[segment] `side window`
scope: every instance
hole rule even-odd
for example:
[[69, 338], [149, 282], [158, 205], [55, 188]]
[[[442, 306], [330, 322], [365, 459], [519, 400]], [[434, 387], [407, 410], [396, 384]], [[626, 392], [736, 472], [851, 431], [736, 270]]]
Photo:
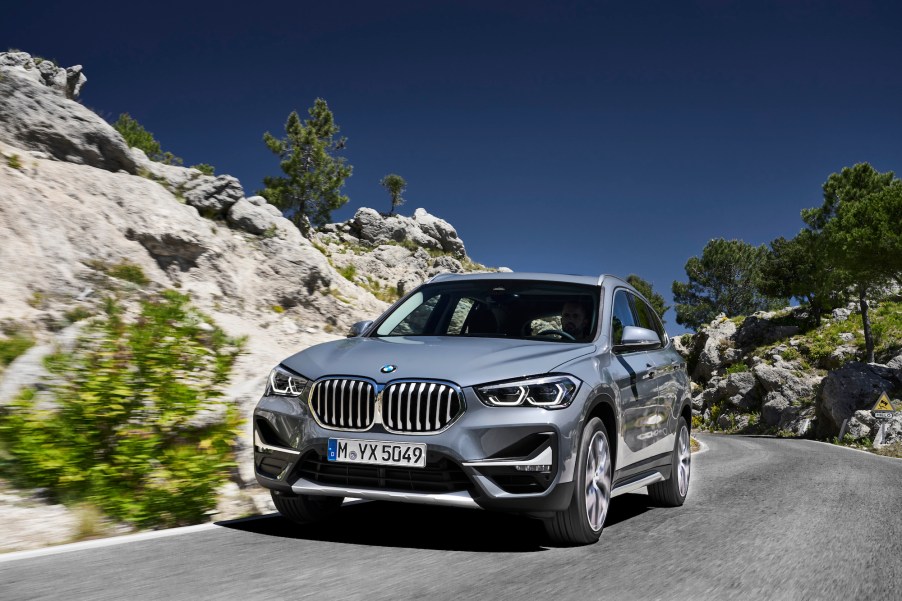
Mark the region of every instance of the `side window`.
[[656, 315], [655, 311], [645, 302], [632, 294], [634, 305], [637, 311], [638, 315], [639, 326], [653, 331], [657, 333], [662, 345], [664, 340], [662, 335], [663, 331], [659, 320]]
[[459, 300], [452, 314], [447, 332], [448, 335], [460, 335], [466, 318], [475, 302], [473, 299], [464, 297]]
[[630, 301], [630, 295], [624, 290], [619, 290], [615, 292], [612, 314], [612, 336], [613, 344], [619, 344], [622, 340], [623, 328], [627, 326], [637, 326], [636, 319], [633, 312]]

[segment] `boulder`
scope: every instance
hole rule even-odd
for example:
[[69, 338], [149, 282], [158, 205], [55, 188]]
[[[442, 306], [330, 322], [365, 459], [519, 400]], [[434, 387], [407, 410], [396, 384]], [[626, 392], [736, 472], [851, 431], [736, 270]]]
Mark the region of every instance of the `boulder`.
[[456, 259], [450, 256], [440, 256], [434, 260], [428, 272], [429, 277], [442, 273], [450, 272], [453, 273], [459, 273], [463, 272], [463, 268], [460, 262]]
[[835, 321], [840, 322], [845, 321], [849, 318], [851, 314], [851, 310], [847, 308], [835, 308], [831, 314], [831, 318]]
[[[872, 426], [874, 426], [876, 421], [868, 411], [856, 411], [853, 417], [849, 419], [845, 435], [849, 436], [856, 441], [864, 439], [870, 440], [873, 438], [872, 431]], [[873, 435], [877, 432], [873, 430]]]
[[692, 376], [706, 383], [722, 366], [722, 353], [732, 346], [732, 336], [737, 332], [736, 324], [721, 314], [707, 326], [703, 327], [693, 339], [694, 351], [698, 352], [698, 356]]
[[742, 347], [757, 346], [768, 344], [791, 337], [799, 332], [799, 327], [795, 325], [783, 325], [775, 323], [770, 314], [757, 313], [746, 318], [736, 332], [735, 340], [736, 344]]
[[827, 369], [836, 369], [849, 362], [856, 359], [858, 354], [858, 350], [856, 346], [852, 345], [840, 345], [834, 349], [828, 357], [819, 362], [821, 366]]
[[[222, 216], [229, 212], [233, 205], [244, 197], [244, 191], [239, 181], [230, 175], [208, 176], [203, 175], [187, 182], [184, 186], [183, 194], [187, 203], [196, 208], [204, 215], [211, 216]], [[249, 206], [256, 206], [248, 202]]]
[[263, 207], [254, 205], [242, 198], [236, 202], [232, 203], [227, 215], [227, 220], [232, 226], [246, 231], [253, 234], [260, 235], [269, 232], [274, 233], [276, 228], [276, 220], [282, 217], [277, 217]]
[[766, 392], [778, 392], [791, 401], [800, 400], [813, 397], [816, 388], [820, 381], [820, 376], [795, 371], [786, 367], [774, 366], [761, 362], [752, 367], [752, 372]]
[[419, 208], [415, 210], [413, 219], [419, 227], [425, 234], [438, 241], [441, 249], [454, 255], [461, 258], [466, 255], [464, 245], [460, 239], [454, 227], [447, 222], [426, 212], [425, 209]]
[[825, 419], [821, 420], [820, 433], [827, 436], [837, 435], [843, 421], [850, 418], [859, 410], [870, 410], [882, 393], [892, 394], [901, 384], [894, 370], [881, 365], [856, 362], [850, 362], [836, 370], [829, 372], [824, 379], [821, 391], [817, 398], [817, 405], [819, 412]]
[[132, 174], [136, 172], [136, 165], [126, 144], [118, 132], [101, 118], [80, 104], [69, 99], [43, 84], [36, 81], [21, 69], [0, 67], [0, 140], [25, 150], [43, 152], [61, 161], [87, 165], [113, 172], [122, 170]]
[[775, 427], [779, 425], [783, 419], [784, 412], [790, 407], [790, 403], [783, 395], [778, 392], [768, 392], [763, 400], [761, 416], [764, 423], [768, 426]]

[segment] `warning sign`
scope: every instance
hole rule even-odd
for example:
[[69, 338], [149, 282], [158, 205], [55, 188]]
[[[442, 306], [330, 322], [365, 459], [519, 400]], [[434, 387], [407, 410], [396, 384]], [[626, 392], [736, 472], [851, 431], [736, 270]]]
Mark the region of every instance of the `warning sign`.
[[881, 394], [872, 410], [877, 411], [894, 411], [894, 408], [889, 399], [888, 395], [885, 392]]
[[889, 399], [888, 395], [885, 392], [881, 394], [872, 410], [873, 417], [887, 419], [892, 418], [894, 414], [894, 408]]

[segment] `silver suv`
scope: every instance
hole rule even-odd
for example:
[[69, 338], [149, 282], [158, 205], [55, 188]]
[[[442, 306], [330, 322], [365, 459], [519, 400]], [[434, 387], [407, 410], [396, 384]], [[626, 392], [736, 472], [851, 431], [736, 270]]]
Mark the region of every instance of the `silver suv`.
[[253, 416], [256, 478], [271, 491], [276, 508], [287, 518], [302, 523], [325, 519], [338, 509], [345, 497], [479, 508], [520, 513], [542, 519], [553, 542], [568, 545], [595, 543], [602, 531], [611, 497], [645, 487], [653, 501], [665, 506], [680, 506], [687, 496], [690, 471], [689, 425], [692, 418], [685, 362], [675, 350], [654, 310], [636, 290], [619, 278], [517, 273], [438, 275], [396, 303], [374, 322], [357, 323], [347, 339], [317, 345], [287, 358], [273, 370]]

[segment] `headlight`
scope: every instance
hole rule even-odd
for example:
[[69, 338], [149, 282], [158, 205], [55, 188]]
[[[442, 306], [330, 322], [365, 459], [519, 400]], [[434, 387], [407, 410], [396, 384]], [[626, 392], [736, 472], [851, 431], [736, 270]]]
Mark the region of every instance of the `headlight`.
[[270, 395], [299, 397], [302, 393], [308, 382], [306, 379], [277, 365], [270, 373], [268, 385], [266, 391], [266, 395]]
[[549, 409], [557, 409], [569, 406], [576, 395], [580, 382], [574, 377], [563, 375], [557, 375], [498, 383], [475, 387], [475, 393], [484, 404], [493, 407], [533, 406]]

